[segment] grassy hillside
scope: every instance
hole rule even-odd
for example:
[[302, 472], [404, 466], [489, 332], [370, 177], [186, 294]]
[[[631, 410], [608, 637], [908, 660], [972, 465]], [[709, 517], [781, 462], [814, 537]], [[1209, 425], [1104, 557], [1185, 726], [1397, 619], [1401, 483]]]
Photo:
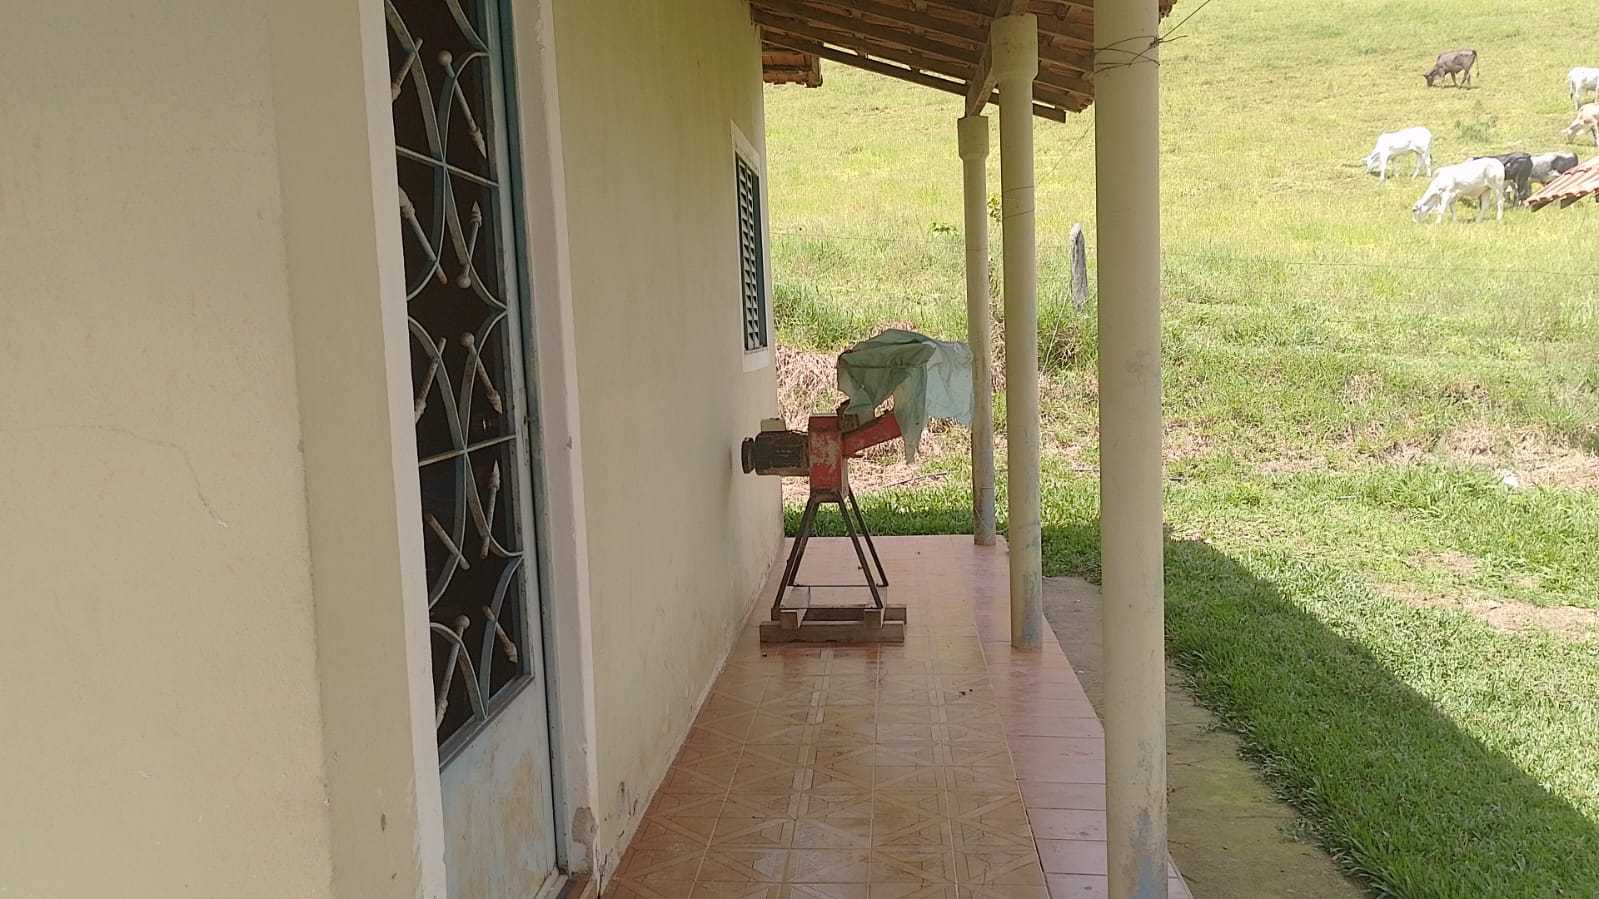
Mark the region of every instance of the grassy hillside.
[[[1483, 153], [1573, 149], [1585, 160], [1597, 151], [1560, 135], [1572, 116], [1564, 72], [1599, 62], [1591, 3], [1466, 0], [1444, 4], [1219, 0], [1199, 12], [1165, 48], [1162, 67], [1164, 312], [1168, 476], [1168, 626], [1173, 656], [1191, 672], [1201, 695], [1243, 733], [1273, 782], [1306, 810], [1328, 847], [1379, 890], [1402, 897], [1599, 897], [1599, 205], [1507, 211], [1503, 222], [1414, 225], [1408, 211], [1426, 185], [1405, 158], [1385, 184], [1359, 164], [1379, 132], [1420, 124], [1433, 130], [1435, 166]], [[831, 65], [823, 89], [769, 88], [766, 102], [779, 341], [798, 350], [831, 353], [893, 321], [957, 340], [965, 333], [955, 98]], [[1066, 231], [1080, 221], [1094, 250], [1093, 111], [1064, 123], [1037, 122], [1045, 429], [1046, 570], [1053, 573], [1097, 571], [1096, 388], [1093, 306], [1078, 314], [1065, 303]], [[867, 499], [877, 526], [891, 532], [967, 528], [963, 439], [948, 433], [918, 479]], [[1440, 50], [1478, 49], [1474, 89], [1426, 88], [1421, 76]]]

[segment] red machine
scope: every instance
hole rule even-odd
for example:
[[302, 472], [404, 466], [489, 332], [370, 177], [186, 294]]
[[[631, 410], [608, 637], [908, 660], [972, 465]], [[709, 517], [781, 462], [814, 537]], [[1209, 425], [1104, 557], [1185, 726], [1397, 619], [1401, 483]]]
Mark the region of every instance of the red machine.
[[[785, 430], [779, 420], [766, 421], [760, 434], [743, 442], [741, 455], [744, 473], [809, 478], [809, 496], [771, 608], [771, 621], [761, 626], [761, 642], [833, 641], [838, 642], [903, 642], [906, 607], [886, 604], [888, 580], [848, 478], [848, 461], [864, 450], [901, 437], [901, 428], [891, 412], [862, 422], [861, 416], [845, 414], [846, 402], [835, 414], [810, 416], [806, 432]], [[820, 508], [824, 504], [837, 504], [870, 595], [870, 602], [852, 605], [813, 605], [810, 600], [812, 587], [862, 587], [858, 584], [800, 584], [795, 581]]]

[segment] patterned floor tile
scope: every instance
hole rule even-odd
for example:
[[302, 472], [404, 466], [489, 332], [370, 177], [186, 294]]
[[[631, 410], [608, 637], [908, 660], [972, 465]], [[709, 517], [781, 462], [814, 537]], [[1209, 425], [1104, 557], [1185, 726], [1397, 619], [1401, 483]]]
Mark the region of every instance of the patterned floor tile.
[[889, 743], [880, 741], [871, 747], [874, 762], [877, 766], [904, 767], [928, 766], [941, 764], [944, 753], [938, 746], [928, 743]]
[[716, 817], [697, 817], [649, 814], [645, 817], [638, 827], [630, 844], [630, 848], [657, 850], [677, 853], [702, 852], [709, 844], [718, 820]]
[[874, 767], [868, 759], [856, 758], [811, 766], [808, 789], [815, 792], [870, 793], [873, 788], [875, 775]]
[[618, 881], [643, 882], [692, 882], [697, 878], [705, 851], [678, 851], [663, 849], [640, 848], [628, 850], [616, 872]]
[[998, 886], [963, 886], [960, 893], [961, 899], [1052, 899], [1054, 894], [1046, 887], [1013, 885], [1002, 885]]
[[707, 842], [712, 850], [735, 849], [786, 849], [792, 846], [795, 829], [795, 820], [787, 817], [773, 818], [751, 818], [725, 817], [717, 820], [714, 832]]
[[[1056, 641], [1048, 639], [1043, 651], [1012, 651], [1010, 644], [1004, 551], [977, 550], [960, 537], [888, 540], [885, 563], [905, 569], [896, 588], [917, 599], [903, 646], [762, 646], [756, 629], [766, 610], [756, 609], [605, 890], [604, 899], [1056, 899], [1105, 894], [1103, 729]], [[819, 539], [807, 564], [824, 562], [843, 545]], [[1174, 899], [1189, 897], [1179, 880], [1172, 881]]]
[[934, 765], [875, 765], [874, 770], [874, 787], [881, 795], [890, 796], [902, 792], [917, 792], [940, 791], [946, 788], [947, 775], [945, 767]]
[[790, 850], [783, 848], [754, 848], [720, 847], [714, 845], [706, 852], [696, 880], [733, 883], [782, 883], [788, 866]]
[[946, 788], [953, 791], [972, 792], [999, 792], [1015, 794], [1018, 789], [1019, 782], [1011, 765], [1007, 764], [1000, 766], [977, 766], [955, 765], [943, 767]]
[[702, 769], [687, 765], [673, 765], [657, 790], [659, 795], [720, 795], [726, 793], [732, 780], [732, 769], [728, 768], [717, 769], [713, 768]]
[[874, 848], [887, 849], [915, 849], [948, 850], [953, 847], [952, 825], [948, 818], [919, 815], [907, 815], [897, 816], [892, 814], [874, 813], [871, 834], [871, 843]]
[[869, 883], [872, 854], [868, 850], [854, 849], [795, 849], [790, 854], [786, 878], [788, 883], [817, 884], [831, 883], [862, 884]]
[[805, 817], [794, 820], [792, 848], [866, 849], [871, 845], [872, 823], [869, 811], [863, 815], [842, 814], [828, 817]]
[[786, 888], [780, 884], [757, 884], [702, 881], [692, 886], [692, 891], [685, 899], [787, 899], [788, 894]]
[[721, 814], [725, 798], [721, 792], [698, 795], [694, 794], [669, 794], [657, 793], [649, 806], [646, 817], [677, 816], [692, 818], [714, 818]]
[[984, 852], [956, 852], [955, 857], [957, 881], [961, 886], [1007, 886], [1046, 887], [1045, 874], [1036, 851], [1031, 847], [1020, 847], [1013, 849], [994, 849]]
[[956, 873], [953, 853], [947, 850], [893, 849], [876, 849], [871, 853], [870, 870], [870, 884], [904, 883], [915, 884], [956, 884]]
[[867, 792], [844, 794], [808, 791], [796, 795], [797, 805], [795, 817], [805, 819], [838, 820], [871, 820], [874, 804], [873, 793]]
[[871, 899], [870, 888], [865, 884], [791, 884], [785, 887], [789, 892], [784, 899]]
[[878, 883], [870, 885], [868, 892], [869, 899], [957, 899], [961, 895], [958, 888], [950, 885], [928, 884], [886, 884]]
[[696, 885], [691, 881], [648, 881], [618, 877], [607, 883], [601, 893], [601, 899], [682, 899], [691, 895]]

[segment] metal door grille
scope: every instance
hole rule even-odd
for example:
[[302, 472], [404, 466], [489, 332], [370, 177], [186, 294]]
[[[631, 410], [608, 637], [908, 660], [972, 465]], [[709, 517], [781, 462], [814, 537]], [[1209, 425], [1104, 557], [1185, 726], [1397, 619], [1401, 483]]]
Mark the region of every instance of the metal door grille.
[[764, 261], [761, 234], [760, 186], [757, 173], [742, 157], [735, 153], [739, 240], [740, 244], [744, 348], [746, 352], [768, 347]]
[[528, 642], [531, 531], [519, 493], [528, 464], [522, 408], [524, 397], [507, 175], [507, 143], [503, 128], [502, 60], [491, 20], [493, 0], [386, 0], [402, 236], [404, 244], [419, 480], [426, 552], [437, 736], [441, 748], [462, 746], [487, 721], [509, 689], [532, 675]]

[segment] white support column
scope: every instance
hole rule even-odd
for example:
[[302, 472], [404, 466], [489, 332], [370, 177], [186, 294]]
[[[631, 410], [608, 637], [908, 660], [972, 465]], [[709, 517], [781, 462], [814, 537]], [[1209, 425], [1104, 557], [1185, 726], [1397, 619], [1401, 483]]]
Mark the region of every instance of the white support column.
[[1098, 238], [1101, 510], [1105, 676], [1105, 716], [1108, 796], [1109, 894], [1114, 899], [1163, 899], [1167, 896], [1166, 763], [1163, 622], [1162, 439], [1161, 403], [1158, 66], [1156, 60], [1157, 4], [1149, 0], [1100, 0], [1095, 11], [1095, 47], [1100, 47], [1095, 75]]
[[964, 220], [968, 342], [972, 355], [973, 393], [974, 397], [971, 433], [972, 491], [974, 542], [979, 545], [994, 545], [996, 541], [995, 478], [993, 432], [993, 403], [987, 219], [987, 160], [989, 152], [989, 122], [981, 114], [965, 116], [957, 121], [959, 153], [963, 163], [964, 181]]
[[992, 68], [1000, 95], [1000, 131], [1006, 375], [1008, 530], [1012, 646], [1035, 649], [1041, 645], [1042, 625], [1040, 417], [1037, 332], [1036, 238], [1034, 200], [1033, 81], [1038, 71], [1037, 19], [1031, 13], [995, 18], [990, 35]]

